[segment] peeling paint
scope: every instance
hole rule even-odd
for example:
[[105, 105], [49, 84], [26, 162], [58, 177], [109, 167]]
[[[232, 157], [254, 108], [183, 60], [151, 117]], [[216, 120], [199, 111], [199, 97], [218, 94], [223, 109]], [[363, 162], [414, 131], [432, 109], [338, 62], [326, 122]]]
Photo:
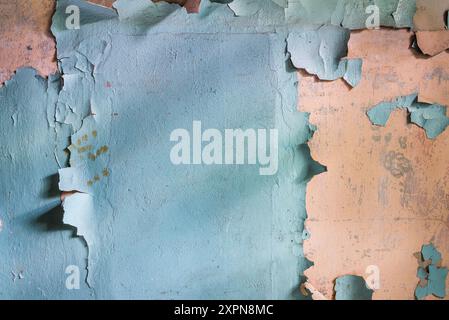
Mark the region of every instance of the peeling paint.
[[439, 298], [444, 298], [446, 295], [446, 285], [445, 285], [448, 272], [447, 268], [441, 266], [441, 253], [431, 244], [427, 245], [423, 245], [421, 252], [416, 254], [419, 264], [417, 275], [420, 280], [415, 292], [416, 298], [418, 299], [422, 299], [429, 295], [433, 295]]
[[[322, 257], [328, 250], [321, 240], [331, 221], [346, 231], [338, 257], [351, 254], [346, 245], [352, 241], [366, 245], [353, 253], [365, 262], [386, 261], [376, 254], [394, 249], [401, 240], [392, 232], [373, 245], [358, 232], [371, 233], [365, 222], [389, 220], [413, 219], [408, 216], [388, 217], [386, 209], [400, 201], [401, 208], [422, 216], [441, 211], [441, 216], [425, 222], [427, 231], [433, 220], [444, 219], [447, 177], [440, 177], [432, 195], [424, 189], [423, 157], [409, 155], [414, 148], [432, 156], [428, 142], [418, 141], [416, 132], [394, 135], [394, 129], [372, 127], [365, 115], [376, 125], [399, 125], [396, 108], [408, 110], [412, 122], [425, 129], [428, 138], [444, 140], [449, 120], [445, 114], [448, 97], [442, 89], [449, 79], [445, 70], [446, 31], [438, 17], [444, 16], [445, 3], [411, 1], [295, 0], [175, 1], [171, 3], [142, 0], [95, 1], [99, 6], [78, 0], [59, 0], [51, 29], [56, 39], [59, 73], [44, 79], [31, 69], [20, 69], [0, 90], [0, 106], [7, 115], [0, 120], [5, 131], [1, 150], [2, 188], [0, 209], [10, 232], [0, 239], [0, 253], [9, 256], [30, 239], [33, 244], [24, 252], [48, 250], [38, 239], [42, 236], [61, 257], [53, 257], [36, 271], [25, 268], [32, 261], [20, 255], [8, 258], [0, 275], [12, 269], [13, 283], [26, 277], [30, 287], [20, 280], [0, 296], [10, 298], [27, 292], [28, 297], [74, 297], [62, 288], [38, 278], [43, 269], [55, 272], [74, 262], [85, 267], [86, 285], [74, 295], [78, 298], [142, 297], [161, 298], [298, 298], [328, 299], [331, 295], [329, 279], [335, 279], [335, 299], [371, 299], [373, 294], [361, 277], [328, 275]], [[259, 177], [249, 168], [192, 167], [185, 171], [168, 163], [169, 132], [203, 116], [215, 128], [238, 127], [277, 128], [280, 134], [279, 173], [273, 177]], [[351, 31], [382, 26], [411, 29], [414, 21], [419, 49], [433, 58], [424, 59], [408, 48], [410, 31], [378, 30], [368, 34], [381, 37], [377, 43], [385, 44], [391, 35], [391, 47], [399, 50], [382, 60], [379, 54], [348, 50], [348, 44], [360, 42], [360, 33]], [[346, 117], [324, 121], [335, 125], [336, 140], [325, 141], [322, 148], [350, 147], [335, 154], [344, 159], [351, 150], [348, 162], [336, 167], [332, 156], [324, 157], [317, 141], [330, 132], [322, 120], [313, 127], [317, 114], [307, 97], [309, 88], [318, 101], [321, 115], [337, 117], [344, 112]], [[441, 294], [447, 272], [431, 264], [417, 274], [425, 284], [417, 289], [419, 298], [427, 292]], [[48, 213], [59, 207], [61, 197], [64, 214], [54, 228], [61, 228], [60, 241], [22, 223], [30, 218], [48, 223]], [[46, 34], [44, 44], [28, 63], [44, 75], [56, 72], [56, 61], [43, 61], [47, 68], [39, 69], [39, 55], [52, 56], [53, 39]], [[329, 184], [338, 181], [351, 200], [350, 205], [338, 206], [341, 197], [332, 190], [315, 195], [316, 184], [331, 177]], [[363, 170], [365, 162], [379, 165], [378, 187], [369, 188], [370, 183], [351, 176]], [[76, 31], [65, 28], [66, 6], [75, 5], [81, 9], [81, 29]], [[414, 54], [421, 83], [416, 83], [417, 75], [393, 69]], [[375, 206], [364, 206], [371, 189], [383, 211], [373, 212], [374, 218], [356, 220]], [[361, 268], [335, 259], [335, 274], [361, 274]], [[10, 58], [5, 69], [0, 64], [0, 83], [24, 62], [20, 54], [18, 65]], [[359, 146], [369, 144], [369, 156], [352, 155], [356, 138]], [[428, 234], [443, 240], [446, 232], [433, 228]], [[367, 8], [379, 8], [379, 26], [370, 24], [377, 19]], [[343, 220], [346, 210], [356, 210], [357, 219]], [[73, 232], [86, 243], [73, 242], [67, 236]], [[361, 126], [347, 137], [343, 127]], [[37, 39], [48, 31], [48, 25], [31, 36]], [[324, 236], [337, 237], [342, 229], [336, 228]], [[38, 193], [41, 188], [50, 188], [49, 197]], [[18, 169], [26, 173], [21, 179], [13, 175]], [[59, 173], [59, 189], [53, 187], [56, 174]], [[358, 224], [355, 229], [346, 229], [348, 221]], [[28, 138], [23, 149], [14, 146]], [[34, 51], [33, 43], [20, 49]], [[129, 274], [151, 274], [136, 279]], [[341, 184], [335, 175], [349, 178]], [[345, 97], [332, 96], [334, 88]], [[24, 188], [31, 199], [22, 200]], [[317, 219], [324, 211], [328, 220]], [[348, 103], [352, 93], [359, 99]], [[314, 76], [310, 81], [301, 69]], [[295, 110], [300, 101], [306, 108]]]
[[372, 14], [366, 9], [371, 6], [376, 6], [379, 10], [379, 25], [376, 27], [394, 27], [399, 28], [408, 27], [412, 27], [411, 22], [415, 12], [414, 0], [395, 0], [391, 1], [369, 0], [293, 0], [289, 0], [286, 10], [286, 17], [288, 22], [304, 25], [327, 25], [331, 24], [353, 30], [367, 29], [367, 22]]
[[394, 109], [384, 127], [373, 125], [365, 113], [380, 101], [392, 101], [399, 96], [404, 97], [418, 91], [418, 100], [431, 104], [448, 105], [449, 97], [446, 93], [449, 84], [446, 76], [449, 56], [444, 52], [432, 58], [422, 59], [408, 49], [412, 33], [406, 30], [379, 29], [352, 33], [348, 46], [348, 58], [363, 58], [363, 75], [358, 87], [351, 89], [341, 80], [330, 82], [319, 81], [314, 77], [298, 71], [298, 109], [310, 113], [310, 120], [318, 129], [309, 143], [312, 157], [327, 167], [327, 171], [311, 180], [307, 187], [306, 205], [309, 216], [305, 226], [311, 234], [310, 240], [304, 241], [304, 255], [315, 264], [305, 272], [308, 282], [327, 299], [332, 299], [335, 279], [346, 273], [368, 277], [368, 266], [377, 266], [379, 273], [379, 285], [373, 294], [373, 300], [398, 299], [415, 299], [417, 264], [412, 254], [424, 243], [432, 242], [441, 252], [444, 258], [448, 253], [448, 188], [449, 184], [448, 167], [449, 160], [447, 151], [449, 130], [445, 130], [435, 139], [429, 139], [423, 129], [408, 122], [406, 109]]
[[348, 79], [348, 83], [356, 84], [359, 82], [361, 70], [361, 60], [353, 61], [348, 61], [343, 59], [347, 54], [347, 44], [350, 34], [349, 30], [340, 27], [328, 26], [324, 26], [316, 30], [310, 31], [294, 32], [290, 33], [287, 40], [288, 46], [288, 51], [290, 52], [293, 65], [299, 69], [305, 69], [308, 73], [316, 75], [322, 80], [334, 80], [344, 77]]
[[352, 275], [345, 275], [347, 276], [338, 277], [335, 282], [335, 300], [372, 300], [373, 290], [368, 288], [365, 281], [363, 277]]
[[[65, 274], [59, 271], [64, 269], [66, 265], [77, 263], [84, 264], [85, 248], [79, 241], [71, 238], [72, 230], [66, 228], [58, 220], [60, 201], [56, 175], [59, 167], [54, 155], [59, 133], [57, 128], [47, 115], [54, 113], [60, 87], [59, 77], [55, 76], [45, 79], [38, 75], [36, 70], [26, 68], [17, 70], [16, 74], [0, 90], [0, 107], [3, 115], [0, 119], [0, 126], [3, 130], [0, 136], [0, 173], [2, 177], [0, 184], [0, 208], [2, 225], [8, 227], [0, 233], [0, 253], [2, 257], [0, 268], [0, 278], [9, 277], [12, 269], [15, 281], [4, 281], [0, 295], [3, 299], [26, 298], [43, 298], [40, 288], [45, 292], [51, 292], [53, 297], [64, 298], [88, 298], [91, 292], [69, 294], [65, 288], [56, 284], [64, 283]], [[16, 114], [17, 120], [14, 124], [9, 117]]]
[[[98, 231], [95, 229], [97, 225], [93, 197], [87, 194], [81, 193], [76, 193], [64, 199], [62, 204], [64, 212], [63, 222], [68, 225], [75, 226], [76, 228], [76, 235], [84, 239], [88, 248], [88, 263], [87, 270], [89, 271], [90, 265], [95, 265], [98, 253], [96, 246]], [[89, 286], [93, 284], [90, 278], [90, 272], [88, 272], [86, 276], [86, 281]]]
[[[295, 243], [296, 233], [302, 234], [306, 216], [302, 200], [307, 181], [323, 169], [311, 159], [306, 144], [313, 132], [306, 115], [295, 110], [295, 74], [285, 70], [287, 57], [283, 56], [287, 30], [278, 30], [272, 34], [274, 21], [260, 16], [257, 23], [251, 18], [233, 26], [226, 21], [236, 19], [229, 7], [202, 1], [202, 12], [210, 9], [209, 16], [189, 16], [177, 6], [164, 3], [133, 2], [133, 7], [128, 6], [129, 1], [121, 0], [114, 4], [119, 16], [115, 18], [106, 13], [96, 12], [97, 21], [84, 25], [86, 39], [78, 35], [75, 42], [71, 32], [64, 29], [62, 22], [64, 5], [75, 1], [60, 1], [52, 29], [57, 40], [64, 82], [58, 102], [64, 109], [57, 121], [72, 125], [70, 167], [60, 170], [60, 190], [79, 192], [64, 199], [65, 222], [76, 227], [79, 235], [85, 237], [89, 250], [88, 281], [99, 297], [111, 294], [104, 286], [104, 269], [112, 269], [119, 279], [128, 278], [123, 272], [131, 269], [139, 273], [151, 271], [152, 278], [132, 279], [125, 288], [114, 287], [114, 295], [141, 296], [146, 287], [152, 287], [151, 297], [164, 297], [163, 291], [172, 290], [171, 298], [210, 296], [296, 298], [302, 273], [310, 264], [302, 257], [302, 243]], [[274, 126], [280, 130], [280, 171], [276, 178], [253, 176], [249, 167], [233, 172], [231, 168], [218, 168], [212, 171], [197, 167], [189, 169], [192, 183], [183, 187], [183, 169], [168, 163], [169, 130], [184, 126], [182, 116], [186, 111], [198, 118], [205, 117], [217, 127], [224, 126], [223, 119], [237, 127], [253, 124], [264, 127]], [[228, 284], [229, 290], [203, 290], [210, 285], [199, 278], [180, 289], [176, 279], [168, 276], [173, 261], [182, 258], [184, 266], [171, 273], [187, 278], [200, 267], [189, 257], [200, 254], [210, 270], [219, 267], [221, 276], [229, 278], [238, 270], [241, 275]], [[212, 178], [207, 190], [229, 190], [220, 197], [201, 190], [207, 185], [198, 183], [208, 176], [226, 176], [229, 185]], [[137, 244], [151, 255], [161, 252], [161, 257], [149, 265], [142, 262], [145, 257], [128, 248]], [[183, 89], [171, 81], [180, 70], [169, 67], [176, 62], [188, 78]], [[187, 251], [178, 249], [184, 243], [196, 243], [198, 233], [207, 234], [210, 244], [194, 245]], [[120, 63], [125, 48], [136, 53], [137, 60], [125, 66]], [[85, 43], [94, 32], [101, 47]], [[219, 55], [223, 61], [211, 67], [209, 58]], [[258, 105], [242, 117], [240, 110], [247, 106]], [[180, 230], [181, 226], [190, 226], [178, 236], [169, 230]], [[258, 261], [257, 271], [242, 272]], [[176, 26], [188, 24], [190, 29], [179, 31]], [[237, 240], [242, 231], [250, 241]], [[148, 80], [148, 74], [157, 75], [158, 81]], [[128, 168], [131, 163], [135, 169], [123, 171], [123, 162]], [[240, 209], [232, 210], [224, 203], [234, 204]], [[72, 94], [82, 86], [84, 95]], [[187, 46], [177, 38], [189, 38]], [[111, 255], [103, 254], [111, 249], [110, 241], [114, 243]], [[123, 194], [134, 200], [122, 202]], [[156, 58], [168, 54], [167, 62]], [[273, 248], [269, 250], [256, 250], [260, 246]], [[247, 249], [235, 252], [236, 245]], [[257, 84], [257, 97], [251, 93]], [[213, 33], [225, 29], [229, 34]], [[226, 254], [226, 264], [222, 263], [222, 254]], [[274, 4], [281, 15], [284, 9]], [[92, 10], [89, 6], [81, 6], [82, 10]], [[222, 79], [214, 83], [217, 73]], [[247, 81], [249, 75], [258, 82]], [[182, 104], [177, 99], [180, 95], [184, 97]], [[163, 238], [165, 248], [160, 252]], [[165, 175], [160, 176], [161, 167]], [[248, 286], [240, 285], [248, 281]]]
[[426, 132], [428, 138], [433, 139], [442, 133], [446, 129], [449, 124], [449, 119], [446, 114], [447, 107], [435, 104], [418, 103], [418, 95], [416, 94], [406, 96], [397, 98], [393, 101], [380, 103], [370, 109], [367, 114], [373, 124], [385, 126], [392, 111], [397, 108], [404, 108], [408, 110], [410, 114], [410, 121], [415, 124], [423, 128]]

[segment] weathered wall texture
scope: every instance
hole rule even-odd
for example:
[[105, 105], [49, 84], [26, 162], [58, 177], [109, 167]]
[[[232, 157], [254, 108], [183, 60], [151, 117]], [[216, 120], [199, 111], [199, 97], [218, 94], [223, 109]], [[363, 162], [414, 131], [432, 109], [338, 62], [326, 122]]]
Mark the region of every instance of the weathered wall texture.
[[[183, 7], [141, 0], [109, 0], [91, 0], [97, 7], [80, 0], [58, 0], [56, 9], [55, 0], [0, 0], [0, 177], [0, 256], [1, 298], [273, 298], [277, 299], [310, 298], [309, 287], [315, 298], [370, 299], [372, 295], [359, 276], [368, 277], [373, 266], [380, 269], [380, 287], [374, 291], [373, 299], [413, 299], [418, 281], [416, 252], [431, 241], [441, 253], [446, 267], [449, 255], [449, 130], [430, 140], [423, 129], [410, 123], [406, 110], [395, 110], [385, 127], [374, 126], [366, 112], [381, 102], [417, 93], [419, 102], [449, 106], [449, 59], [445, 12], [449, 7], [449, 1], [294, 0], [226, 1], [203, 1], [200, 11], [200, 0], [172, 0]], [[171, 130], [191, 127], [193, 120], [202, 120], [207, 128], [275, 128], [279, 130], [279, 171], [275, 176], [259, 177], [253, 167], [175, 166], [169, 162]], [[366, 5], [380, 4], [380, 25], [391, 29], [357, 31], [366, 27]], [[69, 291], [64, 287], [67, 265], [81, 266], [81, 290]], [[67, 5], [81, 6], [81, 30], [69, 30], [65, 24]], [[422, 120], [440, 129], [446, 124], [441, 114], [425, 113]], [[414, 33], [408, 30], [414, 21], [418, 48], [411, 49]], [[40, 257], [46, 257], [44, 262], [35, 264]]]
[[55, 53], [55, 44], [50, 31], [51, 17], [54, 11], [55, 4], [54, 0], [19, 0], [15, 1], [5, 0], [0, 0], [0, 85], [11, 77], [14, 72], [20, 67], [25, 66], [33, 66], [42, 75], [48, 75], [57, 71]]
[[[50, 31], [51, 19], [55, 9], [55, 0], [0, 0], [0, 87], [7, 80], [11, 78], [12, 74], [19, 68], [29, 66], [34, 68], [43, 76], [47, 76], [56, 72], [57, 68], [55, 45], [54, 38]], [[197, 12], [199, 0], [174, 0], [169, 2], [178, 3], [185, 6], [187, 11], [192, 12]], [[90, 0], [89, 2], [107, 7], [111, 7], [115, 0]]]
[[327, 172], [315, 177], [308, 185], [307, 204], [309, 215], [306, 225], [312, 237], [305, 244], [305, 254], [316, 265], [305, 272], [311, 284], [328, 298], [332, 296], [334, 279], [345, 274], [356, 274], [367, 277], [366, 267], [373, 265], [380, 267], [381, 286], [374, 294], [374, 299], [413, 299], [418, 280], [416, 275], [417, 263], [414, 253], [420, 251], [422, 245], [433, 241], [442, 254], [444, 263], [449, 255], [449, 152], [449, 130], [433, 140], [428, 139], [423, 129], [415, 125], [408, 124], [406, 111], [395, 111], [385, 127], [373, 126], [366, 115], [367, 110], [379, 102], [418, 92], [421, 101], [449, 105], [449, 53], [442, 53], [432, 59], [417, 55], [410, 48], [411, 34], [404, 30], [374, 30], [352, 33], [349, 45], [349, 56], [363, 58], [363, 79], [356, 88], [350, 89], [343, 81], [321, 82], [311, 76], [299, 74], [299, 110], [311, 113], [310, 121], [319, 127], [310, 144], [312, 157], [327, 167]]
[[[0, 291], [1, 298], [97, 298], [230, 298], [290, 299], [298, 297], [302, 272], [308, 265], [302, 255], [302, 229], [306, 216], [304, 202], [305, 186], [311, 161], [306, 144], [312, 133], [305, 114], [296, 111], [296, 73], [286, 70], [285, 41], [286, 29], [274, 31], [273, 21], [282, 17], [283, 9], [269, 2], [274, 19], [241, 18], [235, 25], [235, 15], [226, 5], [208, 3], [205, 15], [189, 15], [177, 5], [162, 4], [157, 6], [148, 1], [116, 1], [117, 11], [76, 0], [59, 0], [51, 29], [56, 39], [60, 75], [40, 78], [33, 69], [20, 69], [0, 90], [1, 123], [0, 146], [0, 217], [3, 226], [0, 237], [0, 276], [4, 285]], [[230, 165], [176, 165], [171, 160], [171, 149], [177, 142], [170, 139], [175, 130], [192, 130], [193, 121], [202, 121], [204, 130], [211, 128], [221, 131], [234, 128], [279, 129], [279, 147], [271, 147], [282, 162], [271, 175], [261, 176], [256, 166]], [[80, 6], [81, 29], [67, 29], [65, 9], [70, 5]], [[66, 267], [79, 267], [81, 281], [79, 290], [66, 289]], [[76, 191], [64, 199], [62, 215], [58, 197], [60, 191]], [[39, 257], [47, 257], [43, 263], [35, 263]]]

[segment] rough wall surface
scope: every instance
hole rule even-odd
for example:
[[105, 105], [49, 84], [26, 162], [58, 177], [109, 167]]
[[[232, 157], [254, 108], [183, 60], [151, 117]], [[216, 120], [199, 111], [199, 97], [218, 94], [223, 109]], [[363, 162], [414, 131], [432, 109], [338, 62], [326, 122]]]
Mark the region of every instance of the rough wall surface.
[[19, 1], [1, 0], [0, 5], [0, 85], [10, 78], [15, 71], [20, 67], [27, 66], [33, 66], [42, 75], [46, 76], [57, 71], [55, 59], [55, 45], [50, 30], [50, 26], [51, 22], [50, 18], [54, 11], [55, 4], [54, 0], [27, 0]]
[[[148, 0], [90, 1], [73, 0], [17, 2], [1, 2], [0, 84], [1, 133], [0, 234], [0, 278], [5, 285], [0, 292], [1, 298], [161, 298], [260, 298], [413, 299], [419, 281], [424, 295], [445, 291], [449, 204], [447, 154], [448, 60], [444, 3], [432, 1], [277, 0], [201, 1], [152, 2]], [[276, 147], [271, 143], [270, 152], [276, 151], [278, 162], [273, 175], [261, 175], [257, 165], [224, 165], [217, 157], [216, 140], [228, 129], [277, 130]], [[172, 164], [173, 131], [182, 129], [193, 149], [188, 167]], [[72, 30], [66, 24], [69, 5], [80, 9], [81, 28]], [[443, 259], [427, 262], [424, 249], [418, 260], [414, 254], [432, 242]], [[378, 8], [377, 27], [408, 28], [361, 31], [376, 22], [367, 7]], [[80, 288], [69, 289], [68, 278], [77, 267], [80, 271]], [[216, 152], [207, 154], [210, 164], [202, 163], [205, 143]], [[384, 118], [392, 112], [384, 128], [371, 124]], [[382, 110], [367, 117], [375, 105]], [[206, 139], [201, 130], [214, 129]], [[438, 279], [429, 267], [440, 269]], [[414, 93], [414, 104], [404, 105]], [[370, 283], [375, 275], [381, 284]], [[199, 160], [192, 154], [200, 148]]]
[[310, 144], [313, 158], [327, 166], [327, 172], [316, 177], [309, 183], [306, 203], [310, 217], [306, 225], [312, 237], [305, 244], [306, 256], [316, 264], [305, 273], [314, 287], [328, 297], [332, 296], [334, 279], [349, 272], [368, 278], [367, 268], [372, 265], [378, 266], [380, 270], [380, 288], [374, 292], [374, 299], [413, 299], [416, 285], [416, 258], [412, 255], [420, 249], [422, 244], [433, 242], [442, 252], [443, 257], [449, 255], [448, 238], [449, 207], [448, 130], [434, 140], [428, 139], [422, 129], [415, 125], [407, 123], [407, 111], [394, 111], [385, 128], [372, 125], [367, 119], [366, 111], [379, 102], [417, 92], [422, 101], [448, 105], [449, 67], [449, 53], [443, 53], [433, 58], [426, 59], [416, 56], [409, 48], [411, 34], [404, 30], [375, 30], [353, 33], [349, 45], [349, 55], [363, 58], [363, 76], [359, 86], [350, 90], [344, 82], [322, 83], [308, 75], [300, 74], [299, 97], [299, 110], [311, 113], [310, 121], [319, 127]]

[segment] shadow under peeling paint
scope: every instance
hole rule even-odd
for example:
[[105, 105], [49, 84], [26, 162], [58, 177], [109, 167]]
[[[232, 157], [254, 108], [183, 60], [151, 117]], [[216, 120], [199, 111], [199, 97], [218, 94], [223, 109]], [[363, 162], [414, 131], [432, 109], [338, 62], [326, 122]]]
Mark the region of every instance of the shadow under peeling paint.
[[[4, 130], [0, 135], [0, 171], [2, 178], [0, 182], [0, 213], [3, 229], [0, 235], [0, 253], [2, 257], [0, 268], [0, 277], [2, 281], [1, 299], [22, 299], [26, 298], [43, 299], [50, 297], [65, 299], [73, 298], [82, 299], [90, 298], [90, 291], [69, 292], [64, 286], [65, 276], [64, 269], [71, 264], [84, 264], [85, 250], [81, 243], [71, 239], [73, 228], [67, 229], [60, 224], [61, 213], [58, 209], [60, 204], [59, 193], [55, 190], [54, 179], [58, 166], [55, 155], [55, 147], [58, 140], [58, 132], [48, 117], [54, 110], [59, 90], [58, 76], [51, 76], [48, 80], [39, 76], [35, 70], [27, 68], [18, 70], [11, 80], [6, 82], [4, 87], [0, 88], [0, 108], [4, 116], [0, 117], [0, 127]], [[11, 274], [22, 275], [10, 279]], [[13, 120], [10, 115], [15, 115]]]
[[69, 230], [73, 232], [76, 231], [74, 227], [66, 224], [65, 225], [63, 221], [64, 211], [59, 202], [55, 207], [43, 214], [38, 217], [34, 222], [45, 227], [45, 231], [56, 232], [64, 230]]
[[42, 190], [42, 197], [47, 198], [53, 199], [60, 196], [60, 191], [58, 186], [59, 176], [58, 174], [53, 174], [43, 179], [44, 190]]

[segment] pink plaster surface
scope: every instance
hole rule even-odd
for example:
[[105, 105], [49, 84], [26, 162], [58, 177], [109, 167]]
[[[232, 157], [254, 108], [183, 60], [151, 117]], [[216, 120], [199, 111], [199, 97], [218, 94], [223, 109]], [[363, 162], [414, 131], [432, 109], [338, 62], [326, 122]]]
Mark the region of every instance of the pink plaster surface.
[[[420, 251], [422, 245], [432, 241], [443, 255], [443, 265], [449, 266], [449, 129], [435, 140], [426, 139], [424, 130], [415, 125], [408, 124], [406, 111], [394, 111], [385, 128], [372, 125], [365, 112], [377, 103], [419, 91], [421, 101], [449, 104], [449, 54], [444, 52], [433, 58], [427, 59], [417, 56], [409, 48], [411, 33], [404, 30], [373, 30], [353, 33], [349, 44], [349, 56], [363, 58], [363, 77], [361, 83], [352, 90], [341, 80], [333, 82], [319, 82], [315, 77], [299, 73], [299, 110], [311, 113], [311, 122], [319, 127], [310, 144], [313, 158], [329, 168], [327, 172], [313, 178], [308, 186], [306, 203], [309, 216], [306, 226], [312, 237], [305, 242], [305, 255], [316, 264], [306, 272], [310, 284], [327, 298], [332, 298], [334, 281], [339, 275], [354, 274], [368, 278], [367, 267], [373, 265], [380, 269], [380, 288], [374, 292], [374, 299], [413, 299], [418, 279], [416, 275], [417, 263], [414, 253]], [[398, 170], [387, 169], [393, 167]]]
[[28, 66], [34, 67], [41, 75], [46, 76], [57, 71], [55, 56], [55, 45], [53, 37], [50, 32], [51, 15], [54, 11], [54, 0], [0, 0], [0, 85], [10, 78], [17, 69], [21, 67]]

